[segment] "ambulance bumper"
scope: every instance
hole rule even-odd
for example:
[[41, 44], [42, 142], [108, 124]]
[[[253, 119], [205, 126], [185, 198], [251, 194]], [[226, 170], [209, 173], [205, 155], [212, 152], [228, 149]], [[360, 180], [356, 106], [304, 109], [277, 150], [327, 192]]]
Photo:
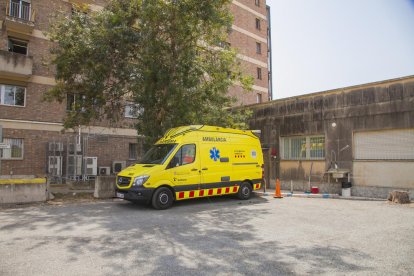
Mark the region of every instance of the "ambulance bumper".
[[152, 195], [154, 191], [154, 189], [142, 188], [143, 187], [137, 188], [132, 187], [134, 188], [126, 189], [122, 189], [116, 188], [116, 197], [119, 198], [130, 201], [137, 202], [144, 202], [148, 203], [152, 199]]

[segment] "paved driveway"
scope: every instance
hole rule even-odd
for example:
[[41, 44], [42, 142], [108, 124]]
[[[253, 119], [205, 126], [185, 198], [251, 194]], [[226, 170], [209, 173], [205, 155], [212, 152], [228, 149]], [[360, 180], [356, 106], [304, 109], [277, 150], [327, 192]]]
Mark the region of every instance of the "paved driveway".
[[371, 275], [410, 275], [414, 270], [414, 207], [394, 205], [383, 202], [290, 198], [278, 200], [268, 197], [256, 197], [249, 201], [219, 198], [188, 201], [176, 204], [170, 210], [156, 211], [151, 208], [126, 202], [107, 201], [57, 206], [46, 205], [13, 209], [0, 209], [0, 275], [218, 275], [350, 274]]

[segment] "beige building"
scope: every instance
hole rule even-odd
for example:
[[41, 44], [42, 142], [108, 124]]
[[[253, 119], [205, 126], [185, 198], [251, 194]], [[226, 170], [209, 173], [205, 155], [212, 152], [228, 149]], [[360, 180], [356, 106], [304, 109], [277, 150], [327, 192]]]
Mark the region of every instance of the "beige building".
[[250, 123], [251, 129], [260, 129], [262, 133], [262, 145], [265, 150], [265, 167], [267, 182], [274, 187], [275, 179], [280, 178], [282, 190], [309, 191], [314, 187], [322, 193], [328, 193], [379, 198], [386, 198], [391, 191], [396, 190], [408, 191], [412, 200], [414, 197], [414, 75], [400, 78], [382, 81], [270, 101], [266, 103], [251, 106], [254, 116]]
[[[0, 168], [0, 175], [51, 175], [61, 180], [66, 178], [92, 178], [96, 175], [116, 172], [121, 168], [134, 162], [142, 154], [136, 130], [132, 128], [134, 120], [126, 110], [124, 123], [122, 128], [109, 127], [103, 124], [81, 128], [78, 133], [68, 132], [62, 135], [63, 121], [68, 105], [75, 99], [75, 95], [68, 95], [67, 102], [49, 104], [42, 100], [43, 93], [55, 85], [55, 69], [47, 64], [50, 59], [49, 49], [52, 43], [46, 36], [51, 16], [55, 11], [61, 10], [71, 14], [73, 2], [88, 4], [91, 10], [101, 10], [106, 1], [99, 0], [6, 0], [0, 2], [0, 127], [2, 129], [3, 147]], [[235, 19], [228, 43], [239, 50], [239, 56], [244, 72], [253, 76], [255, 80], [252, 93], [244, 93], [238, 85], [230, 89], [229, 94], [237, 97], [239, 103], [246, 104], [265, 102], [269, 100], [268, 27], [267, 9], [265, 0], [233, 0], [231, 10]]]

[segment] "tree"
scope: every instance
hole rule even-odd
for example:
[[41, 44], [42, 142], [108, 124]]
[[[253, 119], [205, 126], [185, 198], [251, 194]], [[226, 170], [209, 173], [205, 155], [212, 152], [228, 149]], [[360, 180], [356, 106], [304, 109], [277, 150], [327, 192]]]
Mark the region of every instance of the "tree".
[[144, 135], [149, 143], [160, 137], [168, 128], [190, 124], [208, 124], [224, 126], [242, 126], [249, 113], [228, 110], [234, 103], [234, 99], [227, 95], [228, 88], [238, 82], [248, 91], [252, 83], [252, 78], [243, 76], [239, 68], [235, 50], [225, 44], [233, 20], [229, 11], [230, 0], [211, 0], [207, 1], [191, 0], [119, 0], [110, 2], [103, 11], [95, 13], [74, 12], [71, 17], [60, 18], [52, 27], [50, 35], [57, 45], [52, 49], [53, 59], [57, 71], [56, 75], [57, 85], [46, 93], [46, 99], [51, 100], [63, 101], [68, 93], [75, 92], [79, 95], [73, 106], [74, 112], [69, 112], [65, 119], [65, 127], [70, 128], [79, 125], [86, 125], [96, 120], [104, 119], [114, 122], [119, 121], [127, 100], [139, 105], [136, 126], [139, 133]]

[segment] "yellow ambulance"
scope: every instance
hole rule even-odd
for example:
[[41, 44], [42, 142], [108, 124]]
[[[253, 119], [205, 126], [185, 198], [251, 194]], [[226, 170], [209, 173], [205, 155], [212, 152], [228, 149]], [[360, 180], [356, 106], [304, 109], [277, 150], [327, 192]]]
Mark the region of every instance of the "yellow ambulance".
[[145, 201], [157, 209], [167, 209], [176, 201], [195, 198], [236, 194], [241, 199], [249, 199], [253, 190], [260, 189], [263, 177], [263, 156], [259, 138], [253, 132], [212, 126], [198, 125], [193, 125], [171, 129], [147, 152], [139, 163], [125, 169], [118, 174], [116, 180], [116, 197], [131, 201]]

